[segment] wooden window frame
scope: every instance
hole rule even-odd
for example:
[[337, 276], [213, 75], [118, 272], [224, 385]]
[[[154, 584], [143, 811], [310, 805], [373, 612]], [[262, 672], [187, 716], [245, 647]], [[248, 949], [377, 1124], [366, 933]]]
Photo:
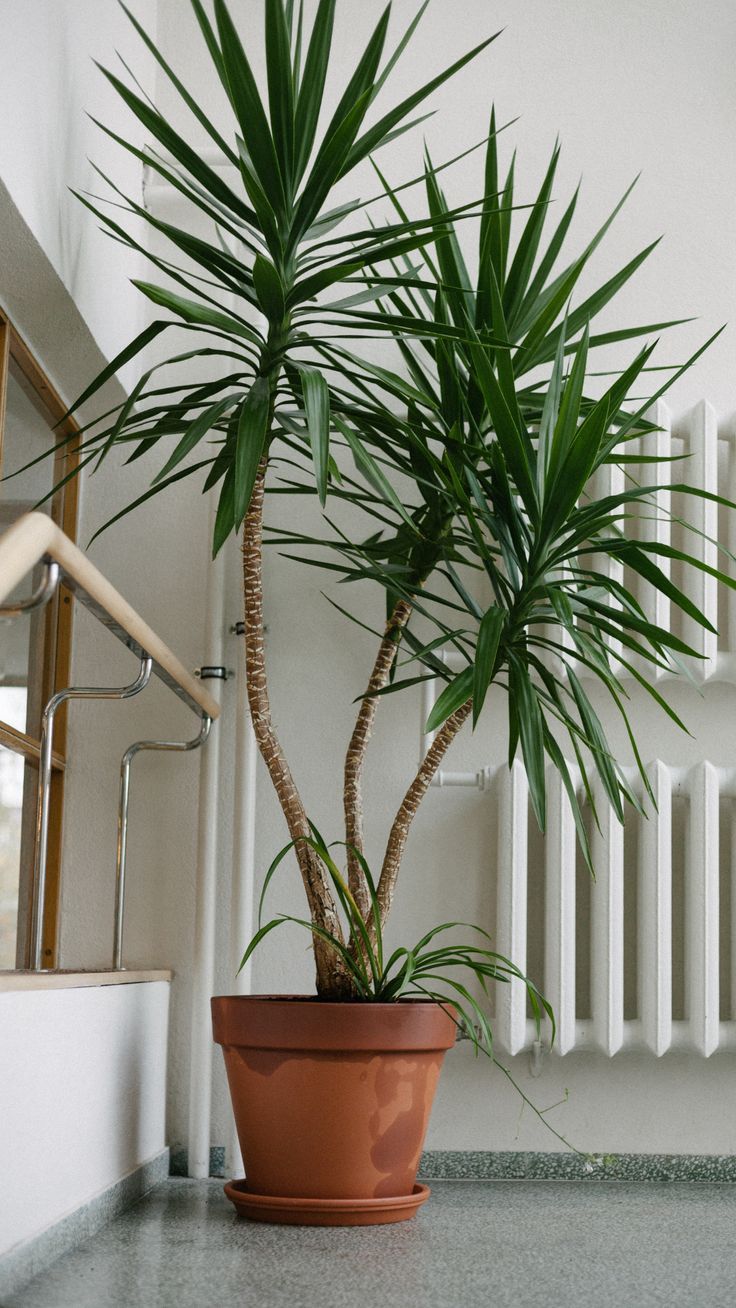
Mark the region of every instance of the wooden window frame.
[[[0, 472], [2, 476], [8, 379], [11, 362], [46, 409], [58, 439], [81, 434], [76, 420], [64, 417], [67, 407], [8, 316], [0, 308]], [[56, 719], [51, 794], [43, 940], [43, 967], [52, 969], [58, 966], [64, 779], [67, 739], [66, 705], [61, 707]], [[70, 685], [73, 610], [73, 596], [63, 583], [36, 619], [43, 624], [42, 657], [39, 700], [41, 708], [55, 692]], [[25, 809], [22, 835], [16, 956], [16, 969], [30, 966], [31, 934], [32, 872], [36, 838], [35, 825], [27, 821]], [[55, 494], [50, 515], [69, 538], [76, 540], [79, 478], [73, 477]], [[38, 770], [39, 739], [0, 722], [0, 745], [20, 754], [31, 768]], [[79, 442], [72, 440], [59, 446], [54, 457], [54, 485], [79, 466]], [[30, 621], [23, 615], [15, 621]]]

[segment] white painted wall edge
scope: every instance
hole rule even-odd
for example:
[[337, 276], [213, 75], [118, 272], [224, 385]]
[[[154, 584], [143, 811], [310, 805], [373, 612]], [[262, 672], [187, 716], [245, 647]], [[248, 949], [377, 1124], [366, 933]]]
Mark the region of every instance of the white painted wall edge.
[[20, 991], [53, 990], [115, 985], [136, 984], [144, 982], [171, 981], [174, 973], [167, 969], [130, 970], [121, 969], [114, 971], [82, 970], [62, 970], [50, 972], [35, 972], [20, 970], [0, 972], [0, 993]]
[[[0, 230], [2, 234], [3, 267], [1, 301], [5, 311], [65, 401], [71, 403], [108, 361], [96, 341], [75, 302], [15, 204], [8, 190], [0, 178]], [[125, 399], [126, 393], [120, 382], [114, 377], [100, 393], [100, 408], [107, 408]]]
[[165, 1145], [167, 1041], [170, 985], [165, 980], [136, 984], [0, 993], [0, 1047], [3, 1051], [3, 1075], [0, 1081], [0, 1175], [3, 1179], [0, 1207], [0, 1254], [37, 1235], [161, 1152]]

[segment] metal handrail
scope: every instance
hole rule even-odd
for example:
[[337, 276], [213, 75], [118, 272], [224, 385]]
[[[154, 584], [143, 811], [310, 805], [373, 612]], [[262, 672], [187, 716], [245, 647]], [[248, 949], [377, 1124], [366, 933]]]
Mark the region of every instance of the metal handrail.
[[162, 681], [200, 717], [205, 714], [215, 720], [219, 715], [219, 705], [116, 589], [52, 520], [45, 514], [35, 511], [24, 515], [0, 537], [0, 606], [4, 603], [21, 580], [40, 562], [59, 564], [59, 578], [83, 605], [128, 648], [139, 657], [151, 657], [152, 674]]
[[[154, 675], [165, 684], [201, 719], [199, 735], [190, 741], [138, 741], [123, 755], [118, 830], [114, 951], [114, 967], [121, 966], [130, 763], [140, 749], [192, 750], [206, 740], [213, 720], [219, 716], [220, 706], [111, 584], [47, 515], [35, 511], [23, 516], [0, 537], [0, 616], [16, 617], [40, 607], [49, 600], [62, 581], [78, 600], [140, 660], [140, 670], [134, 681], [124, 687], [67, 687], [50, 698], [42, 714], [31, 927], [31, 969], [42, 970], [43, 936], [55, 711], [69, 699], [127, 699], [139, 693]], [[40, 562], [46, 566], [46, 574], [40, 586], [25, 600], [5, 602], [18, 585]]]

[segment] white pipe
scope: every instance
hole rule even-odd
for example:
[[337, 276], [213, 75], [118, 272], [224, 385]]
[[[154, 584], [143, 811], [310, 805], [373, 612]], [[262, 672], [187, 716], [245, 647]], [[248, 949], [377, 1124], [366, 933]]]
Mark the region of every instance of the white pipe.
[[[726, 441], [727, 453], [727, 475], [725, 496], [733, 502], [736, 495], [736, 414], [732, 414], [718, 433]], [[731, 650], [736, 644], [736, 590], [729, 589], [727, 593], [727, 621], [725, 631], [721, 631], [721, 643]], [[732, 511], [728, 515], [728, 525], [725, 543], [733, 556], [736, 551], [736, 515]], [[734, 578], [736, 570], [732, 559], [721, 556], [718, 566], [728, 573], [729, 577]], [[718, 664], [723, 656], [719, 650]]]
[[421, 712], [419, 750], [419, 767], [422, 764], [428, 750], [433, 742], [435, 733], [425, 733], [425, 725], [435, 703], [438, 692], [437, 678], [433, 678], [421, 683]]
[[[188, 1146], [188, 1175], [197, 1179], [206, 1179], [209, 1173], [213, 1046], [210, 1013], [210, 999], [214, 986], [215, 954], [215, 906], [216, 902], [219, 759], [219, 732], [202, 752], [200, 773], [193, 972], [192, 987], [190, 1088]], [[205, 620], [205, 665], [217, 667], [223, 666], [224, 597], [224, 559], [222, 551], [210, 567]], [[212, 496], [208, 540], [212, 538], [216, 505]], [[212, 693], [218, 694], [222, 683], [214, 678], [209, 684]]]
[[[231, 968], [234, 994], [250, 994], [252, 989], [252, 972], [250, 959], [242, 970], [238, 971], [243, 953], [254, 932], [255, 834], [257, 748], [247, 698], [245, 639], [241, 634], [238, 638], [236, 700], [236, 728], [234, 774], [232, 878], [231, 887]], [[226, 1173], [235, 1179], [244, 1176], [243, 1163], [233, 1116], [231, 1117], [226, 1145]]]
[[488, 769], [482, 769], [475, 771], [451, 771], [439, 769], [431, 781], [432, 786], [441, 788], [452, 786], [470, 787], [484, 790], [488, 782]]

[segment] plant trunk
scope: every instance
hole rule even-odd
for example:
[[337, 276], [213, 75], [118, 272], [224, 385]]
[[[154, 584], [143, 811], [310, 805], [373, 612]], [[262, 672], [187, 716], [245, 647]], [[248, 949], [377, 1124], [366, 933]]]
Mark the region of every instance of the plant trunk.
[[386, 921], [391, 908], [397, 879], [411, 824], [426, 792], [450, 745], [469, 716], [473, 700], [469, 699], [449, 717], [438, 732], [401, 804], [391, 828], [377, 892], [382, 924]]
[[383, 636], [347, 751], [344, 770], [344, 808], [349, 888], [364, 918], [370, 918], [371, 902], [359, 860], [354, 851], [364, 854], [362, 788], [362, 773], [366, 752], [379, 703], [374, 693], [387, 686], [402, 634], [412, 612], [412, 606], [408, 601], [402, 600], [395, 605]]
[[[285, 817], [291, 839], [295, 841], [295, 851], [306, 892], [311, 920], [343, 942], [343, 932], [326, 873], [317, 855], [303, 838], [311, 834], [305, 809], [272, 724], [265, 665], [262, 578], [262, 521], [267, 459], [263, 456], [244, 524], [242, 545], [243, 557], [245, 641], [248, 698], [255, 737], [261, 754], [267, 767]], [[352, 997], [353, 987], [341, 958], [323, 939], [313, 935], [317, 991], [320, 996], [336, 999]]]

